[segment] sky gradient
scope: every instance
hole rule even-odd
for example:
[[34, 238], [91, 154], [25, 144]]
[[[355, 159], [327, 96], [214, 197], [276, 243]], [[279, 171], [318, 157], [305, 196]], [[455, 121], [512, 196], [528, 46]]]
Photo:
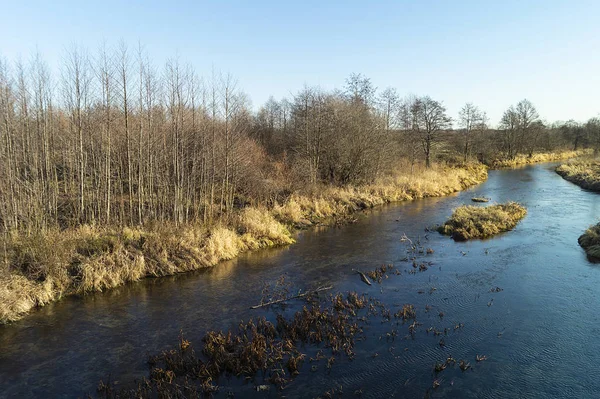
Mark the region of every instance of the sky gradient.
[[99, 2], [64, 1], [7, 1], [1, 6], [3, 17], [0, 26], [0, 56], [12, 62], [20, 57], [27, 61], [37, 49], [55, 71], [66, 48], [73, 44], [83, 45], [93, 54], [103, 42], [114, 46], [122, 39], [135, 48], [140, 40], [157, 66], [162, 66], [168, 58], [178, 56], [182, 62], [191, 64], [201, 75], [209, 76], [213, 68], [232, 73], [257, 108], [272, 95], [277, 99], [290, 96], [307, 84], [329, 89], [342, 87], [347, 76], [353, 72], [365, 74], [380, 90], [392, 85], [402, 94], [428, 95], [443, 102], [454, 119], [465, 102], [473, 102], [488, 114], [491, 125], [496, 125], [506, 108], [524, 98], [533, 102], [543, 119], [549, 122], [572, 119], [583, 121], [600, 113], [600, 1], [519, 0], [493, 1], [316, 1], [288, 2], [284, 1], [160, 2], [153, 1]]

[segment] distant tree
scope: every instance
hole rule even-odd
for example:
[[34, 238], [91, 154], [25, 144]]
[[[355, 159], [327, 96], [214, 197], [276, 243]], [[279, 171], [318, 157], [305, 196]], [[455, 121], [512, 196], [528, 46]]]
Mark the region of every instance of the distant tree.
[[501, 147], [506, 153], [508, 158], [512, 159], [516, 156], [518, 144], [518, 118], [514, 106], [510, 106], [504, 113], [500, 122], [500, 135]]
[[519, 131], [523, 146], [526, 148], [529, 156], [532, 156], [539, 139], [541, 133], [544, 127], [539, 118], [539, 115], [534, 105], [529, 100], [525, 99], [517, 104], [515, 110], [517, 118]]
[[413, 123], [412, 128], [413, 132], [418, 138], [421, 144], [425, 157], [426, 167], [431, 168], [431, 157], [432, 151], [439, 143], [443, 132], [450, 128], [452, 119], [446, 114], [446, 108], [439, 102], [432, 99], [428, 96], [416, 98], [411, 107], [411, 113], [413, 117]]
[[487, 118], [484, 112], [483, 112], [476, 106], [471, 103], [466, 103], [459, 113], [459, 127], [463, 137], [463, 157], [465, 162], [466, 162], [471, 153], [474, 139], [474, 135], [478, 132], [482, 132], [486, 128]]
[[379, 111], [384, 121], [384, 129], [388, 132], [398, 127], [401, 101], [395, 88], [388, 87], [380, 94], [378, 99]]
[[364, 104], [365, 105], [370, 106], [374, 101], [377, 88], [373, 86], [370, 79], [359, 73], [352, 73], [346, 80], [346, 84], [344, 89], [344, 93], [350, 101]]
[[521, 101], [515, 106], [510, 106], [504, 113], [500, 122], [501, 134], [501, 141], [508, 158], [512, 159], [519, 153], [525, 150], [531, 157], [538, 143], [539, 138], [545, 127], [540, 121], [538, 112], [530, 101], [525, 99]]
[[600, 151], [600, 117], [595, 117], [590, 119], [589, 119], [585, 126], [585, 129], [589, 138], [590, 142], [594, 149], [594, 154], [597, 155]]

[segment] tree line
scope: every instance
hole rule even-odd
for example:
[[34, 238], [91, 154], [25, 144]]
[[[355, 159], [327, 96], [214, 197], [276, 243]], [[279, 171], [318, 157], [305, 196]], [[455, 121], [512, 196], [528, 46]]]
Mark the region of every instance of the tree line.
[[524, 100], [506, 110], [497, 130], [489, 128], [487, 114], [471, 103], [464, 106], [454, 122], [441, 102], [426, 96], [401, 96], [394, 87], [379, 91], [365, 76], [352, 73], [341, 90], [326, 91], [309, 85], [288, 99], [270, 99], [254, 113], [248, 97], [230, 74], [217, 73], [205, 78], [178, 59], [171, 59], [158, 69], [141, 46], [132, 49], [123, 43], [111, 49], [104, 45], [94, 53], [75, 46], [65, 52], [59, 74], [55, 76], [39, 53], [26, 62], [0, 62], [0, 229], [5, 232], [16, 230], [32, 231], [83, 224], [114, 225], [142, 225], [155, 222], [192, 223], [211, 223], [248, 202], [272, 204], [299, 188], [325, 183], [339, 185], [369, 183], [394, 169], [399, 159], [408, 159], [412, 165], [422, 162], [429, 168], [437, 159], [458, 162], [502, 156], [508, 157], [561, 148], [600, 147], [600, 121], [595, 117], [583, 125], [572, 122], [545, 126], [531, 102]]

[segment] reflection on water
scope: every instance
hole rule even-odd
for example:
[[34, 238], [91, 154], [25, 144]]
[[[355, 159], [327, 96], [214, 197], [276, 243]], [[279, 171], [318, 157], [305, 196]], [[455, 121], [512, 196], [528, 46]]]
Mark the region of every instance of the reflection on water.
[[[577, 236], [600, 216], [598, 197], [563, 180], [546, 164], [512, 170], [492, 171], [486, 183], [450, 197], [401, 203], [366, 212], [357, 223], [340, 228], [301, 232], [297, 245], [247, 254], [208, 270], [160, 279], [153, 279], [82, 298], [68, 298], [43, 308], [14, 325], [0, 327], [0, 397], [40, 396], [75, 396], [94, 391], [98, 381], [113, 372], [122, 382], [146, 374], [145, 355], [171, 346], [182, 329], [190, 340], [198, 342], [207, 329], [227, 328], [251, 316], [269, 315], [267, 310], [248, 310], [249, 306], [258, 302], [263, 284], [285, 274], [296, 287], [308, 288], [331, 282], [337, 290], [358, 290], [380, 298], [393, 310], [405, 303], [415, 304], [422, 329], [413, 340], [400, 337], [392, 344], [378, 340], [389, 328], [389, 324], [371, 324], [367, 341], [358, 344], [356, 360], [338, 362], [330, 374], [304, 372], [282, 393], [287, 397], [313, 397], [341, 384], [349, 396], [360, 388], [364, 397], [421, 396], [431, 385], [433, 364], [449, 355], [470, 360], [476, 370], [463, 373], [458, 368], [441, 372], [442, 385], [432, 393], [432, 397], [594, 397], [600, 386], [593, 372], [600, 359], [600, 344], [595, 338], [600, 331], [596, 310], [599, 306], [600, 267], [590, 264], [577, 244]], [[455, 207], [470, 202], [472, 196], [487, 196], [494, 202], [513, 200], [526, 204], [529, 214], [515, 230], [486, 241], [456, 243], [436, 233], [425, 233], [424, 227], [443, 222]], [[436, 250], [429, 258], [434, 264], [428, 271], [414, 275], [392, 276], [380, 286], [366, 287], [351, 269], [372, 269], [383, 263], [393, 263], [402, 270], [411, 267], [400, 260], [407, 255], [400, 239], [403, 233]], [[424, 333], [427, 326], [444, 327], [464, 322], [464, 328], [445, 336], [446, 348], [438, 346], [439, 338]], [[489, 360], [475, 364], [475, 354], [488, 354]], [[237, 392], [237, 396], [250, 395], [250, 387]], [[503, 292], [489, 293], [490, 287], [503, 287]], [[437, 316], [439, 310], [445, 313], [444, 321]], [[425, 305], [435, 310], [425, 314]]]

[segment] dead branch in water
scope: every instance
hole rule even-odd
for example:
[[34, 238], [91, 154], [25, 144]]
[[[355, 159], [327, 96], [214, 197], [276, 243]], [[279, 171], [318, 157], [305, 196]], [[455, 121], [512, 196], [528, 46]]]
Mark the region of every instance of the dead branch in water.
[[358, 270], [353, 269], [354, 271], [360, 275], [362, 281], [368, 285], [371, 286], [372, 284], [368, 277], [362, 272]]
[[305, 297], [310, 294], [316, 293], [321, 291], [328, 290], [333, 288], [331, 285], [323, 287], [320, 287], [314, 290], [305, 292], [297, 295], [285, 298], [272, 301], [249, 307], [251, 308], [249, 309], [255, 309], [275, 304], [284, 302], [293, 299], [301, 298]]

